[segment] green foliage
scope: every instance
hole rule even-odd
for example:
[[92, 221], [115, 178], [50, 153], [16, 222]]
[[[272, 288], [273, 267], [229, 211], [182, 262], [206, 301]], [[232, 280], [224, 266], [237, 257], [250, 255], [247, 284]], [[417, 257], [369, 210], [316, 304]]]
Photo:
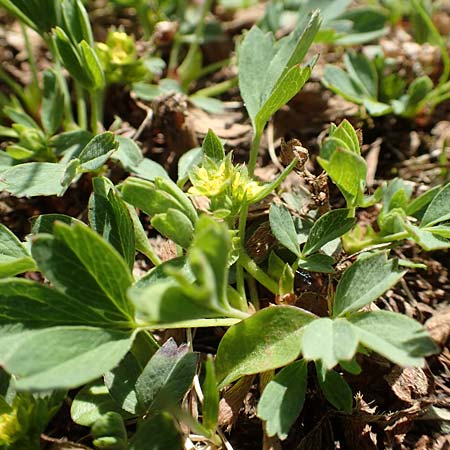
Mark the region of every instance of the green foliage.
[[433, 108], [446, 98], [444, 91], [447, 87], [445, 83], [448, 77], [444, 74], [442, 82], [435, 86], [430, 78], [426, 74], [415, 79], [407, 87], [407, 82], [399, 75], [389, 67], [383, 54], [378, 53], [373, 60], [363, 53], [348, 52], [344, 56], [345, 71], [338, 66], [330, 65], [325, 65], [323, 82], [325, 86], [346, 99], [359, 105], [363, 105], [371, 116], [381, 116], [393, 113], [402, 117], [411, 118], [415, 117], [427, 107]]
[[265, 388], [258, 404], [257, 413], [259, 418], [265, 421], [265, 429], [268, 436], [272, 436], [276, 435], [281, 439], [287, 439], [288, 432], [302, 410], [306, 392], [307, 376], [307, 364], [302, 360], [293, 363], [283, 368], [268, 384]]
[[239, 85], [242, 97], [250, 117], [256, 134], [260, 134], [270, 116], [291, 99], [302, 87], [309, 77], [315, 61], [304, 67], [300, 66], [320, 26], [320, 12], [316, 11], [300, 20], [292, 33], [276, 44], [272, 35], [266, 34], [260, 29], [255, 26], [247, 33], [239, 49]]
[[[28, 150], [19, 157], [17, 162], [31, 158], [37, 159], [38, 155], [44, 158], [54, 160], [55, 156], [49, 146], [56, 147], [56, 151], [65, 153], [62, 159], [58, 162], [25, 162], [7, 167], [2, 172], [0, 168], [3, 186], [7, 191], [16, 196], [24, 196], [29, 197], [45, 195], [56, 195], [60, 196], [64, 194], [72, 182], [77, 180], [80, 175], [84, 173], [98, 171], [107, 161], [116, 150], [119, 144], [111, 132], [106, 132], [95, 136], [91, 139], [91, 134], [77, 131], [72, 133], [63, 133], [46, 141], [44, 149], [38, 148], [34, 153]], [[39, 134], [40, 130], [31, 130]], [[19, 156], [16, 152], [12, 155]], [[20, 125], [21, 130], [25, 129]]]
[[25, 247], [10, 230], [0, 223], [0, 278], [12, 276], [35, 269], [35, 263], [27, 249]]
[[328, 137], [324, 140], [320, 150], [319, 162], [332, 180], [337, 186], [345, 198], [347, 203], [347, 207], [351, 209], [361, 205], [363, 201], [363, 196], [365, 189], [365, 183], [367, 171], [367, 165], [365, 161], [361, 156], [359, 140], [355, 130], [347, 120], [344, 120], [337, 128], [334, 124], [330, 127]]
[[379, 189], [378, 197], [382, 200], [382, 207], [377, 219], [378, 232], [374, 231], [370, 224], [365, 228], [358, 226], [345, 235], [343, 241], [346, 251], [352, 253], [364, 248], [382, 243], [394, 242], [409, 239], [414, 241], [426, 251], [450, 248], [450, 236], [448, 222], [450, 215], [448, 205], [450, 188], [448, 184], [431, 189], [415, 199], [412, 199], [412, 185], [399, 179], [394, 179]]
[[40, 449], [40, 436], [45, 430], [48, 423], [61, 406], [64, 396], [64, 392], [56, 391], [52, 393], [33, 394], [20, 392], [13, 394], [13, 399], [10, 401], [0, 395], [0, 447], [6, 450], [22, 449], [36, 450]]

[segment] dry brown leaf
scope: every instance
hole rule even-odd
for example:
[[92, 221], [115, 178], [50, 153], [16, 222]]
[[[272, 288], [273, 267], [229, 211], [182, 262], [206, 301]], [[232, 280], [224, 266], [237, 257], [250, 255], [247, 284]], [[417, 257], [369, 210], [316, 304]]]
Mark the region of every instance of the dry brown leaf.
[[394, 393], [398, 398], [408, 403], [414, 403], [427, 396], [432, 392], [433, 384], [421, 368], [401, 368], [396, 366], [389, 374], [384, 377]]
[[450, 306], [446, 307], [436, 311], [432, 317], [426, 321], [425, 326], [431, 337], [438, 345], [444, 345], [450, 337]]

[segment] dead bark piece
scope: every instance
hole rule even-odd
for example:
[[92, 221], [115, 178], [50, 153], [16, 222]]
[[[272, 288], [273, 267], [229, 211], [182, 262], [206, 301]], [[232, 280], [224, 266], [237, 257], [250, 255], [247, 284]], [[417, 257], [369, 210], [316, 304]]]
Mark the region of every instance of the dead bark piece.
[[219, 414], [218, 423], [219, 427], [224, 428], [228, 433], [238, 417], [239, 411], [243, 405], [245, 399], [253, 383], [254, 376], [245, 376], [229, 389], [225, 393], [219, 404]]
[[169, 166], [174, 165], [182, 154], [189, 150], [198, 146], [198, 142], [192, 117], [188, 113], [188, 103], [187, 98], [184, 94], [170, 92], [170, 93], [162, 95], [155, 99], [152, 104], [153, 114], [153, 120], [152, 127], [155, 133], [160, 132], [164, 137], [169, 154], [167, 160]]
[[427, 376], [423, 369], [419, 368], [405, 368], [395, 367], [389, 374], [384, 377], [387, 382], [396, 396], [403, 401], [412, 404], [429, 395], [432, 391], [433, 387], [433, 383]]
[[426, 321], [425, 326], [431, 337], [438, 345], [445, 345], [450, 336], [450, 306], [443, 309], [437, 311], [431, 318]]
[[414, 450], [450, 450], [450, 434], [445, 434], [447, 435], [443, 435], [433, 436], [425, 435], [421, 436], [414, 446]]
[[301, 441], [295, 450], [335, 450], [335, 444], [334, 442], [331, 424], [327, 418], [325, 418], [318, 423]]

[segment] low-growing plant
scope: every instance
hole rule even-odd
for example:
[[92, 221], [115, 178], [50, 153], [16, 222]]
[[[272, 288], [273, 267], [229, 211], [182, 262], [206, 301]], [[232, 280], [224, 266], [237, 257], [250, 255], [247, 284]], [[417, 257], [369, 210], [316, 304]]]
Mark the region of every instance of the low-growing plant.
[[286, 22], [299, 13], [302, 15], [306, 15], [316, 9], [320, 9], [323, 19], [321, 28], [315, 38], [315, 42], [320, 42], [338, 45], [352, 45], [363, 44], [374, 40], [386, 34], [389, 30], [386, 26], [387, 16], [385, 9], [376, 5], [352, 6], [350, 0], [323, 0], [317, 1], [309, 0], [305, 1], [297, 0], [291, 1], [269, 2], [266, 7], [266, 13], [260, 25], [275, 32]]
[[389, 66], [386, 59], [382, 53], [377, 51], [371, 59], [363, 53], [348, 52], [344, 56], [344, 62], [345, 70], [335, 65], [325, 65], [323, 82], [325, 86], [346, 99], [364, 107], [371, 116], [382, 116], [388, 114], [393, 114], [408, 118], [413, 118], [426, 109], [429, 113], [439, 104], [449, 98], [449, 87], [450, 61], [444, 39], [437, 30], [422, 4], [418, 0], [413, 2], [415, 12], [421, 20], [421, 28], [426, 31], [430, 42], [440, 48], [443, 66], [443, 71], [436, 86], [428, 75], [424, 75], [415, 79], [410, 83], [395, 72], [395, 67]]
[[[361, 154], [361, 138], [348, 121], [332, 125], [320, 148], [319, 163], [344, 196], [347, 207], [325, 211], [311, 208], [306, 216], [295, 215], [281, 201], [271, 204], [267, 219], [274, 243], [258, 263], [248, 254], [246, 229], [249, 207], [276, 192], [291, 171], [304, 172], [304, 159], [294, 151], [286, 168], [271, 183], [263, 183], [254, 177], [261, 137], [268, 119], [298, 93], [309, 77], [316, 59], [300, 66], [321, 25], [318, 11], [300, 20], [292, 34], [279, 41], [256, 26], [247, 33], [239, 49], [239, 85], [254, 131], [248, 166], [236, 164], [218, 137], [209, 130], [201, 148], [180, 159], [178, 184], [172, 181], [161, 166], [143, 157], [134, 141], [108, 133], [94, 135], [84, 129], [52, 136], [47, 127], [26, 121], [23, 115], [12, 115], [20, 148], [36, 158], [54, 145], [59, 162], [29, 162], [12, 166], [1, 172], [3, 186], [16, 195], [61, 194], [76, 177], [87, 171], [97, 173], [87, 210], [89, 226], [77, 219], [57, 213], [34, 217], [30, 235], [23, 243], [5, 226], [0, 224], [0, 438], [11, 448], [26, 435], [28, 448], [37, 448], [40, 434], [68, 389], [79, 388], [71, 405], [72, 420], [91, 429], [92, 446], [99, 449], [140, 450], [151, 448], [181, 449], [186, 428], [218, 448], [225, 439], [218, 428], [220, 390], [235, 382], [238, 389], [245, 389], [245, 377], [261, 374], [261, 392], [256, 415], [265, 422], [265, 435], [285, 439], [304, 406], [308, 383], [315, 382], [331, 405], [346, 414], [352, 411], [354, 397], [343, 373], [360, 374], [364, 360], [372, 351], [401, 366], [420, 367], [437, 348], [421, 324], [404, 315], [378, 309], [373, 303], [404, 276], [408, 262], [390, 258], [388, 251], [365, 252], [343, 271], [342, 242], [346, 248], [358, 232], [355, 223], [356, 209], [384, 201], [379, 218], [380, 238], [389, 244], [410, 237], [426, 248], [445, 248], [428, 244], [449, 237], [449, 185], [439, 187], [412, 201], [408, 184], [393, 181], [370, 196], [365, 195], [367, 165]], [[300, 271], [330, 274], [322, 317], [295, 305]], [[215, 359], [209, 355], [199, 365], [199, 355], [193, 351], [193, 335], [197, 327], [229, 327], [221, 339]], [[136, 209], [147, 216], [154, 231], [175, 244], [176, 257], [162, 261], [150, 242]], [[60, 46], [78, 61], [90, 54], [83, 40], [74, 42], [62, 28], [55, 31]], [[135, 173], [117, 186], [100, 174], [109, 157]], [[153, 335], [159, 329], [185, 328], [181, 346], [172, 339], [161, 342]], [[136, 252], [146, 256], [154, 266], [140, 277], [134, 274]], [[39, 147], [28, 146], [28, 133], [40, 133]], [[195, 393], [198, 400], [196, 411], [189, 400]], [[39, 272], [30, 279], [20, 276], [29, 271]], [[309, 366], [315, 366], [316, 377], [308, 377]], [[271, 305], [262, 308], [263, 295]]]

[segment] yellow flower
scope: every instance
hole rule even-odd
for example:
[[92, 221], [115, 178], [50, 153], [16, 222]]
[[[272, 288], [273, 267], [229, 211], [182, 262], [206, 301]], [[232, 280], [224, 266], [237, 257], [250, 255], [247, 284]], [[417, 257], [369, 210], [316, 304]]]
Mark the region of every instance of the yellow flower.
[[10, 412], [4, 413], [0, 415], [0, 448], [4, 448], [10, 445], [16, 441], [21, 435], [21, 427], [17, 415], [17, 409], [15, 408]]
[[209, 161], [201, 167], [198, 167], [191, 172], [190, 179], [192, 186], [188, 191], [189, 194], [196, 196], [200, 196], [202, 195], [210, 198], [218, 195], [225, 191], [230, 184], [231, 180], [231, 172], [232, 166], [227, 158], [218, 166], [211, 161]]
[[242, 202], [250, 203], [256, 199], [259, 194], [264, 190], [264, 186], [260, 183], [249, 178], [246, 167], [236, 168], [232, 183], [232, 193], [233, 203], [244, 203]]

